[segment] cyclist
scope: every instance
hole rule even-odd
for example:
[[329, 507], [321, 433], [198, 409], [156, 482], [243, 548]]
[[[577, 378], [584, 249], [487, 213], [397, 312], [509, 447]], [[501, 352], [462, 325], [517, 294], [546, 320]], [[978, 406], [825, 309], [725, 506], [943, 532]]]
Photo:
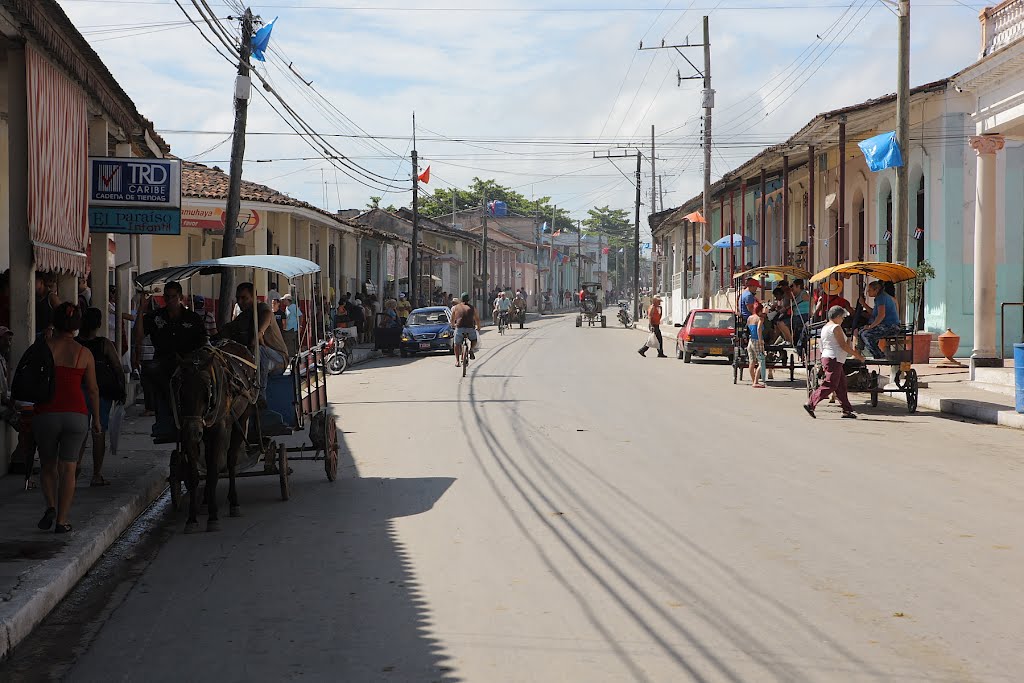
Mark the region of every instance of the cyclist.
[[525, 322], [525, 316], [527, 303], [524, 295], [521, 291], [516, 293], [516, 295], [511, 304], [512, 308], [515, 312], [516, 318], [521, 322]]
[[503, 318], [502, 324], [507, 327], [508, 325], [508, 313], [511, 306], [511, 302], [507, 297], [505, 292], [501, 291], [495, 300], [494, 304], [494, 308], [491, 315], [496, 319], [500, 316]]
[[475, 352], [478, 342], [478, 334], [480, 330], [480, 320], [477, 310], [470, 303], [470, 293], [464, 292], [459, 303], [452, 308], [451, 315], [451, 324], [454, 330], [454, 352], [456, 356], [456, 367], [460, 367], [462, 360], [462, 344], [464, 336], [471, 341], [470, 359], [475, 359]]

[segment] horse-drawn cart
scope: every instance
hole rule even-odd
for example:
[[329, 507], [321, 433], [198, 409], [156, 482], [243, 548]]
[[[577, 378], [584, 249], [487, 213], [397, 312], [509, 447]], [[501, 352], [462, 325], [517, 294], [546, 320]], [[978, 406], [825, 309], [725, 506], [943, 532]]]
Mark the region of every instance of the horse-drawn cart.
[[581, 284], [582, 298], [579, 302], [579, 312], [576, 318], [576, 327], [582, 327], [584, 323], [591, 327], [599, 325], [603, 328], [607, 326], [607, 318], [603, 313], [603, 307], [599, 300], [598, 295], [601, 284], [596, 282], [586, 282]]
[[[168, 480], [175, 509], [179, 504], [184, 482], [194, 502], [200, 471], [206, 476], [205, 498], [211, 512], [209, 529], [216, 528], [216, 478], [223, 469], [230, 477], [229, 496], [232, 517], [238, 512], [234, 483], [235, 476], [278, 476], [282, 500], [290, 499], [290, 463], [296, 461], [322, 461], [328, 481], [336, 480], [338, 465], [337, 425], [328, 405], [325, 355], [328, 339], [314, 282], [321, 270], [316, 263], [292, 256], [255, 255], [220, 258], [163, 268], [140, 275], [135, 282], [139, 288], [149, 288], [172, 281], [187, 283], [195, 275], [218, 275], [231, 270], [237, 281], [257, 282], [259, 273], [272, 273], [297, 288], [306, 316], [314, 328], [306, 337], [310, 342], [269, 376], [264, 393], [259, 384], [261, 359], [260, 320], [266, 313], [264, 302], [252, 303], [252, 348], [232, 341], [212, 340], [211, 345], [187, 356], [180, 356], [171, 383], [170, 402], [177, 434], [176, 445], [170, 459]], [[310, 442], [291, 447], [276, 440], [306, 429]], [[195, 530], [195, 510], [191, 509], [186, 531]]]

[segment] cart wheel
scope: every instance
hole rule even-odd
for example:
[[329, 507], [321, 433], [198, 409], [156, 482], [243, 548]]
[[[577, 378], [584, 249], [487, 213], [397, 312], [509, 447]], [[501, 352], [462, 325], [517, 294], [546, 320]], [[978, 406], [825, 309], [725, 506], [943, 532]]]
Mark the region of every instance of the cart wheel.
[[790, 382], [795, 381], [795, 354], [789, 354], [789, 368]]
[[279, 477], [281, 497], [284, 502], [290, 499], [290, 489], [287, 452], [285, 444], [278, 445], [278, 459]]
[[917, 412], [918, 404], [918, 377], [915, 369], [911, 369], [906, 373], [905, 384], [907, 395], [907, 402], [908, 412], [912, 414]]
[[337, 428], [333, 416], [327, 413], [325, 423], [325, 441], [326, 446], [325, 459], [325, 470], [327, 478], [331, 482], [335, 481], [337, 477], [338, 459], [339, 458], [338, 449]]
[[576, 327], [582, 327], [582, 316], [577, 316], [575, 323]]
[[180, 465], [181, 453], [176, 449], [171, 452], [169, 463], [169, 473], [168, 480], [172, 506], [172, 510], [176, 511], [179, 509], [182, 499], [182, 489], [181, 491], [182, 479], [180, 473]]
[[817, 380], [817, 366], [812, 366], [807, 368], [806, 383], [808, 398], [812, 395], [817, 388], [818, 381]]
[[[738, 384], [739, 374], [740, 376], [740, 370], [739, 365], [736, 361], [731, 365], [733, 365], [733, 381], [734, 385]], [[684, 356], [684, 362], [688, 362], [685, 355]]]

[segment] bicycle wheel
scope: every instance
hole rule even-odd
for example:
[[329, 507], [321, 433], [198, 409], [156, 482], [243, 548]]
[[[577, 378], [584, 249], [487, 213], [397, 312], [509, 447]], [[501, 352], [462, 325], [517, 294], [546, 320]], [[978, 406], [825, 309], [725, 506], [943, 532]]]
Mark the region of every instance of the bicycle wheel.
[[467, 340], [463, 342], [462, 365], [462, 376], [466, 378], [470, 357], [471, 343]]

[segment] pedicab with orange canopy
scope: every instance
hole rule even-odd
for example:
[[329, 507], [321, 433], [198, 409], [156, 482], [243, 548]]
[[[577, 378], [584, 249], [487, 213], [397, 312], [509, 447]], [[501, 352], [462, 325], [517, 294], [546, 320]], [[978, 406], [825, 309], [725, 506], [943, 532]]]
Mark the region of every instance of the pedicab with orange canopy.
[[[915, 413], [918, 406], [919, 380], [917, 372], [912, 366], [914, 355], [914, 332], [912, 327], [901, 323], [897, 332], [882, 338], [879, 343], [884, 352], [884, 358], [868, 358], [863, 361], [852, 358], [847, 359], [844, 367], [849, 392], [869, 393], [871, 407], [876, 407], [880, 394], [905, 394], [908, 412]], [[829, 298], [843, 290], [842, 281], [856, 276], [859, 280], [860, 295], [853, 314], [848, 317], [851, 336], [856, 337], [857, 326], [864, 314], [863, 296], [867, 279], [895, 284], [914, 279], [917, 275], [915, 270], [904, 265], [885, 262], [848, 262], [819, 271], [810, 278], [811, 283], [822, 285], [824, 300], [823, 312], [830, 307]], [[828, 320], [815, 321], [808, 326], [808, 353], [807, 390], [809, 396], [819, 386], [824, 374], [821, 359], [820, 338], [821, 330]], [[883, 367], [890, 367], [890, 378], [884, 382], [880, 379], [886, 377], [878, 371]], [[854, 338], [850, 341], [856, 344], [859, 340]]]

